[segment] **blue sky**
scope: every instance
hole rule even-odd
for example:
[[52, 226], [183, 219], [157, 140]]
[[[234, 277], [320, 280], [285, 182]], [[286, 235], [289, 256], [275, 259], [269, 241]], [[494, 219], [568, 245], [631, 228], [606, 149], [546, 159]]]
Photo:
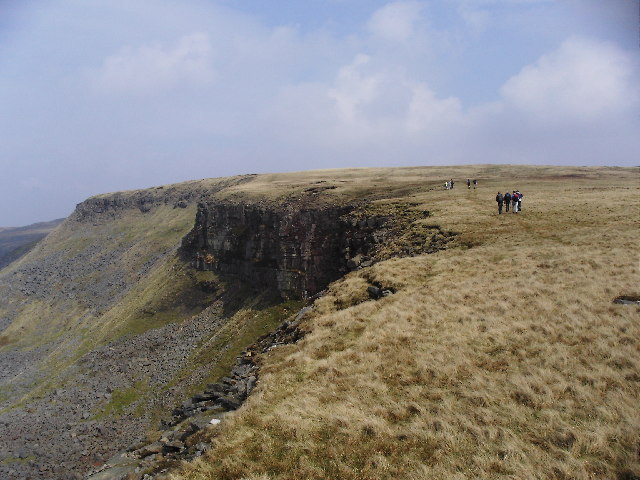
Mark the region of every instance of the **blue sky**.
[[315, 0], [276, 2], [257, 0], [57, 0], [0, 0], [0, 226], [15, 226], [69, 215], [77, 203], [94, 194], [171, 183], [192, 179], [250, 173], [362, 166], [432, 165], [486, 163], [590, 165], [637, 165], [640, 148], [640, 16], [638, 0]]

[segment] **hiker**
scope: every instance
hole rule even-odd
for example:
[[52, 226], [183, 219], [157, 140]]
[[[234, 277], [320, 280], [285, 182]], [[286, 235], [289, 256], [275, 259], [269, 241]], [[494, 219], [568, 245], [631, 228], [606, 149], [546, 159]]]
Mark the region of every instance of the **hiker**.
[[498, 192], [496, 197], [496, 201], [498, 205], [498, 214], [501, 214], [502, 212], [503, 203], [504, 199], [503, 195], [499, 192]]
[[450, 189], [449, 188], [448, 182], [445, 182], [444, 185], [444, 189], [446, 190]]
[[473, 183], [474, 189], [476, 189], [477, 184], [477, 180], [475, 179], [474, 178]]
[[468, 189], [470, 189], [471, 183], [470, 179], [467, 179], [467, 183]]
[[450, 187], [452, 190], [454, 186], [454, 182], [452, 178], [450, 181]]
[[521, 192], [518, 190], [516, 192], [518, 196], [518, 211], [521, 212], [522, 208], [522, 200], [523, 196]]
[[505, 210], [508, 213], [510, 210], [511, 199], [511, 195], [508, 191], [504, 194]]
[[516, 192], [517, 191], [513, 191], [512, 196], [512, 213], [518, 213], [518, 196]]

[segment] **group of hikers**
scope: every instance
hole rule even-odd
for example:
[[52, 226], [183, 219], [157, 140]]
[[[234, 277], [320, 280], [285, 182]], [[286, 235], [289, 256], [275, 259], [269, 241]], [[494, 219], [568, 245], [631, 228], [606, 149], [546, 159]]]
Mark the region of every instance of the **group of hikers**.
[[[444, 188], [447, 190], [455, 188], [454, 187], [454, 183], [455, 183], [453, 179], [449, 180], [451, 181], [446, 181], [444, 184]], [[468, 189], [470, 189], [472, 184], [474, 189], [476, 188], [478, 183], [476, 179], [475, 178], [472, 182], [469, 178], [466, 182]]]
[[523, 194], [519, 191], [515, 190], [513, 193], [506, 192], [503, 196], [499, 191], [496, 196], [496, 201], [498, 205], [498, 214], [502, 214], [503, 204], [504, 204], [506, 208], [506, 212], [509, 212], [510, 206], [511, 206], [512, 213], [517, 213], [521, 211], [522, 207], [522, 202]]
[[[502, 214], [503, 206], [504, 206], [506, 212], [512, 211], [512, 213], [519, 213], [522, 209], [522, 201], [523, 195], [519, 190], [514, 190], [511, 194], [507, 191], [504, 195], [499, 191], [496, 196], [496, 201], [498, 205], [498, 214]], [[447, 190], [454, 188], [454, 180], [452, 179], [444, 183], [444, 188]], [[467, 179], [466, 183], [469, 190], [472, 184], [475, 190], [478, 184], [476, 179], [473, 180]]]

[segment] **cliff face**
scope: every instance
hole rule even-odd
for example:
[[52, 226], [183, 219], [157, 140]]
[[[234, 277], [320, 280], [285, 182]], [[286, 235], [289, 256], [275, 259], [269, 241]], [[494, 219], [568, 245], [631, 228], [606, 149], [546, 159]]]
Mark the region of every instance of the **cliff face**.
[[[192, 227], [196, 200], [243, 179], [223, 179], [93, 197], [78, 205], [74, 213], [28, 254], [0, 271], [0, 478], [73, 478], [74, 473], [87, 470], [98, 460], [133, 441], [150, 426], [151, 416], [145, 412], [164, 402], [171, 407], [182, 395], [182, 391], [208, 374], [208, 370], [189, 364], [197, 347], [220, 327], [220, 307], [214, 304], [218, 295], [198, 288], [202, 280], [175, 257], [182, 238]], [[189, 376], [179, 374], [183, 368], [189, 370]]]
[[413, 171], [403, 172], [392, 186], [375, 187], [379, 172], [373, 172], [374, 179], [363, 181], [361, 173], [342, 172], [337, 180], [328, 172], [277, 176], [250, 176], [196, 181], [144, 190], [95, 196], [78, 205], [74, 213], [24, 257], [0, 271], [0, 410], [0, 445], [0, 478], [69, 478], [72, 472], [86, 471], [153, 429], [158, 417], [194, 392], [197, 387], [225, 376], [239, 352], [297, 312], [303, 303], [291, 300], [310, 298], [346, 273], [394, 255], [410, 255], [442, 248], [450, 237], [436, 227], [425, 224], [423, 213], [402, 197], [425, 186]]
[[198, 201], [202, 198], [211, 196], [226, 189], [251, 181], [254, 176], [250, 175], [187, 182], [183, 183], [127, 192], [118, 192], [94, 196], [77, 205], [75, 210], [70, 218], [79, 222], [90, 222], [95, 225], [109, 222], [122, 215], [124, 211], [138, 210], [144, 214], [152, 212], [160, 207], [167, 207], [184, 209]]
[[224, 275], [237, 277], [255, 287], [277, 290], [283, 298], [307, 298], [317, 293], [330, 283], [358, 265], [359, 261], [372, 255], [377, 245], [386, 240], [391, 224], [389, 218], [382, 216], [353, 216], [354, 206], [331, 206], [296, 208], [296, 204], [287, 208], [270, 208], [257, 205], [221, 203], [199, 203], [195, 226], [183, 241], [183, 251], [198, 270], [209, 270]]

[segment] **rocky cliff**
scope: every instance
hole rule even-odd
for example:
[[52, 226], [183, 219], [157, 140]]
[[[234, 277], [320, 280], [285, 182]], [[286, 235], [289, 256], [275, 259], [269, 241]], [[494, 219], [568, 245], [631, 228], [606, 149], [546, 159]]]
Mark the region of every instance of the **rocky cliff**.
[[165, 415], [208, 384], [229, 375], [240, 353], [262, 336], [270, 333], [304, 306], [304, 302], [350, 270], [365, 268], [384, 258], [434, 251], [444, 248], [453, 236], [428, 223], [429, 212], [419, 211], [402, 199], [412, 190], [424, 188], [424, 182], [411, 170], [396, 176], [394, 186], [383, 190], [376, 186], [377, 170], [365, 183], [361, 174], [334, 179], [332, 172], [274, 176], [249, 176], [207, 180], [93, 197], [79, 205], [65, 223], [26, 256], [0, 272], [0, 409], [0, 478], [72, 478], [97, 467], [118, 450], [146, 439]]
[[354, 205], [313, 207], [300, 208], [294, 204], [271, 208], [251, 204], [201, 203], [198, 207], [195, 227], [183, 241], [182, 249], [197, 270], [212, 271], [228, 276], [235, 276], [258, 288], [273, 288], [284, 298], [307, 298], [314, 295], [338, 278], [373, 255], [378, 245], [387, 241], [393, 223], [389, 217], [356, 215]]

